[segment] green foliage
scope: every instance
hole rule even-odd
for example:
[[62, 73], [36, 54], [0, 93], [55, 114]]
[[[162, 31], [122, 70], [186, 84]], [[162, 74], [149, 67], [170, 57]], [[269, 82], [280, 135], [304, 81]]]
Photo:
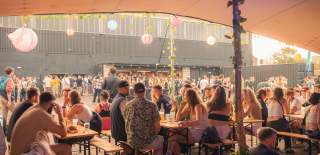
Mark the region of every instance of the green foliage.
[[297, 50], [289, 47], [285, 47], [287, 48], [283, 48], [278, 52], [277, 52], [272, 55], [273, 59], [276, 64], [287, 64], [304, 63], [305, 61], [306, 60], [302, 58], [300, 53], [297, 52]]

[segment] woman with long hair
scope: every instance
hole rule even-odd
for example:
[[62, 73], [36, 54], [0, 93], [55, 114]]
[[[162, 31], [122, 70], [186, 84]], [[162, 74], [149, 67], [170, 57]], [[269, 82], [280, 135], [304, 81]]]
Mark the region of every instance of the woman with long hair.
[[[179, 143], [183, 143], [192, 144], [200, 141], [203, 132], [208, 126], [208, 119], [207, 121], [208, 115], [206, 109], [202, 103], [201, 99], [198, 93], [193, 89], [187, 89], [184, 94], [183, 96], [183, 100], [179, 108], [176, 116], [176, 120], [178, 120], [181, 127], [182, 128], [188, 128], [188, 142], [187, 142], [185, 137], [184, 136], [176, 135], [170, 138], [169, 137], [168, 154], [174, 153], [175, 155], [179, 155], [181, 152]], [[180, 121], [181, 120], [187, 117], [190, 116], [190, 120], [189, 120]]]
[[66, 117], [70, 120], [71, 119], [76, 118], [82, 121], [87, 123], [91, 121], [93, 114], [93, 113], [89, 107], [85, 104], [81, 102], [81, 98], [79, 93], [76, 91], [71, 91], [69, 94], [70, 99], [71, 107]]
[[320, 105], [319, 107], [320, 99], [320, 94], [318, 93], [314, 93], [310, 96], [309, 103], [311, 104], [310, 108], [307, 109], [306, 114], [306, 125], [305, 123], [306, 134], [310, 137], [317, 139], [319, 139], [320, 137], [320, 127], [319, 129], [320, 123]]
[[262, 120], [261, 107], [252, 89], [248, 88], [244, 89], [243, 90], [243, 107], [244, 111], [243, 118], [248, 117], [254, 119]]
[[[273, 97], [268, 101], [268, 119], [267, 126], [273, 128], [278, 131], [289, 132], [290, 132], [289, 124], [284, 115], [287, 114], [289, 114], [289, 106], [286, 99], [284, 97], [284, 93], [282, 88], [275, 88], [273, 93]], [[291, 153], [295, 152], [291, 149], [291, 141], [289, 137], [284, 137], [285, 145], [285, 149], [287, 153]]]
[[268, 114], [268, 110], [266, 102], [267, 98], [267, 93], [265, 89], [261, 89], [257, 91], [257, 98], [259, 102], [262, 109], [261, 108], [262, 120], [264, 120], [264, 122], [262, 124], [263, 127], [265, 127], [267, 123]]
[[231, 130], [229, 125], [230, 117], [229, 115], [231, 111], [231, 105], [229, 101], [228, 103], [226, 98], [227, 98], [225, 90], [222, 86], [217, 86], [216, 91], [215, 89], [215, 94], [212, 100], [208, 103], [207, 108], [208, 112], [209, 124], [211, 127], [215, 127], [217, 132], [220, 139], [226, 139], [229, 134]]

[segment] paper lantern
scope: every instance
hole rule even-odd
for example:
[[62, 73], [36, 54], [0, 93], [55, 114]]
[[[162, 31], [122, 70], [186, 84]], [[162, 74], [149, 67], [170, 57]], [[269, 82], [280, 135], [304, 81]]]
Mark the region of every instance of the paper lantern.
[[207, 39], [207, 44], [210, 45], [214, 45], [216, 42], [216, 38], [212, 36], [209, 36]]
[[153, 36], [150, 34], [144, 34], [143, 36], [142, 34], [141, 40], [143, 44], [151, 44], [153, 41]]
[[67, 29], [66, 32], [67, 36], [73, 36], [75, 32], [74, 31], [73, 29]]
[[116, 21], [114, 20], [109, 20], [107, 24], [109, 30], [113, 31], [117, 29], [118, 25]]
[[175, 26], [175, 27], [182, 23], [182, 21], [180, 17], [174, 16], [175, 17], [171, 17], [170, 21], [171, 25]]
[[8, 37], [12, 43], [14, 47], [18, 50], [22, 52], [29, 52], [35, 48], [37, 46], [38, 40], [37, 34], [31, 29], [29, 28], [21, 27], [23, 28], [19, 28], [13, 32], [8, 35]]

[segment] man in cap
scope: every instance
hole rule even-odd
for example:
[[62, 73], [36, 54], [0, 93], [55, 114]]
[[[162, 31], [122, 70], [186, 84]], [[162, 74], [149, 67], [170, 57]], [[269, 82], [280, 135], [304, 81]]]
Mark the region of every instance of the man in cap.
[[124, 116], [125, 120], [125, 126], [128, 139], [127, 142], [134, 148], [142, 151], [153, 150], [155, 155], [162, 155], [163, 141], [163, 137], [158, 134], [160, 130], [160, 121], [159, 112], [156, 104], [153, 103], [145, 98], [146, 93], [144, 84], [138, 83], [134, 86], [135, 98], [128, 103], [125, 108]]
[[123, 80], [119, 82], [118, 89], [118, 94], [115, 96], [111, 105], [110, 112], [111, 123], [111, 127], [112, 139], [113, 137], [116, 141], [125, 141], [127, 140], [127, 136], [125, 130], [125, 122], [123, 116], [124, 111], [127, 100], [126, 99], [129, 93], [129, 84], [127, 81]]

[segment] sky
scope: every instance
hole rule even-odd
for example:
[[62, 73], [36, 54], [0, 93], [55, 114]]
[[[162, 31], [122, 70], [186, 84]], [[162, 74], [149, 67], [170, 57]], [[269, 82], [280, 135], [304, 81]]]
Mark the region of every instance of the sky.
[[[307, 58], [308, 50], [297, 47], [292, 45], [288, 45], [284, 43], [277, 40], [259, 35], [255, 34], [252, 34], [252, 45], [253, 55], [259, 59], [269, 59], [271, 58], [273, 53], [280, 51], [281, 48], [286, 47], [291, 47], [297, 49], [298, 52], [301, 53], [301, 54], [303, 58]], [[319, 55], [317, 54], [316, 54], [311, 51], [313, 53], [310, 55]]]

